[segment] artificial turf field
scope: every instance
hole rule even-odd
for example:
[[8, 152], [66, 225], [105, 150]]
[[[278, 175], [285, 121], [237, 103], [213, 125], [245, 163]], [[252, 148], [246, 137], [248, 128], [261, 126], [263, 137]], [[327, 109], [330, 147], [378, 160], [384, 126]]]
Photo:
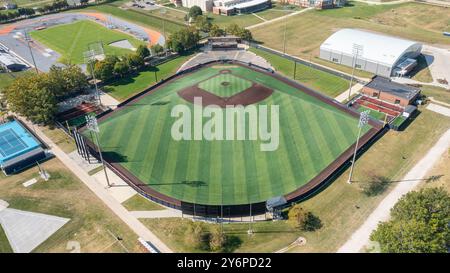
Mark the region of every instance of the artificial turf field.
[[87, 20], [82, 20], [74, 23], [54, 26], [46, 29], [30, 32], [32, 38], [49, 47], [62, 55], [62, 58], [65, 58], [73, 63], [80, 64], [85, 62], [83, 55], [83, 52], [87, 51], [90, 43], [102, 42], [105, 54], [114, 55], [124, 55], [132, 52], [131, 50], [110, 46], [107, 44], [121, 40], [127, 40], [136, 48], [141, 44], [145, 43], [131, 36], [121, 32], [109, 29], [97, 23]]
[[[304, 185], [323, 170], [355, 142], [358, 122], [356, 118], [269, 75], [258, 72], [242, 66], [226, 66], [232, 76], [226, 79], [228, 85], [221, 85], [223, 65], [206, 67], [169, 82], [132, 103], [128, 104], [100, 121], [100, 141], [103, 152], [110, 160], [118, 163], [154, 190], [182, 201], [208, 205], [232, 205], [262, 202], [274, 197], [289, 193]], [[175, 105], [184, 104], [193, 110], [193, 105], [179, 96], [177, 92], [191, 86], [205, 86], [213, 88], [217, 95], [226, 96], [237, 92], [246, 86], [247, 82], [255, 83], [274, 90], [272, 95], [256, 104], [279, 105], [280, 132], [278, 149], [271, 152], [260, 152], [260, 140], [228, 141], [202, 141], [172, 140], [171, 128], [176, 119], [169, 114]], [[371, 128], [367, 124], [364, 133]], [[90, 137], [89, 133], [85, 132], [85, 136]]]

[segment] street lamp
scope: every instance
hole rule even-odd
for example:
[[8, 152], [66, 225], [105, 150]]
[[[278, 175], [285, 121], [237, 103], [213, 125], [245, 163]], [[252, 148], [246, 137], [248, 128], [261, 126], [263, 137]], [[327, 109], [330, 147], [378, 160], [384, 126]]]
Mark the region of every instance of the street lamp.
[[354, 151], [353, 158], [351, 162], [351, 167], [349, 177], [347, 183], [351, 184], [352, 180], [353, 171], [356, 158], [356, 155], [358, 147], [360, 137], [361, 133], [363, 127], [368, 123], [370, 110], [367, 110], [362, 112], [361, 111], [358, 126], [359, 128], [356, 143]]
[[350, 100], [351, 96], [351, 92], [353, 81], [355, 68], [356, 66], [357, 58], [362, 55], [363, 51], [363, 45], [355, 44], [353, 44], [352, 51], [353, 58], [352, 61], [352, 73], [349, 88], [348, 96], [348, 100]]
[[99, 142], [98, 133], [100, 132], [99, 129], [97, 120], [95, 116], [91, 115], [87, 115], [85, 116], [86, 120], [86, 128], [90, 131], [94, 133], [94, 136], [96, 143], [100, 159], [103, 166], [104, 172], [108, 187], [111, 187], [107, 173], [106, 167], [103, 158]]

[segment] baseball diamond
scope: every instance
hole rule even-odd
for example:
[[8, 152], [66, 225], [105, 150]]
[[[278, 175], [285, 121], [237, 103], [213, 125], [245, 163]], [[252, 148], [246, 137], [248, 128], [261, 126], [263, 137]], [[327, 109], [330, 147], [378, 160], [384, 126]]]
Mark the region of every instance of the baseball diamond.
[[[181, 73], [164, 83], [143, 93], [99, 119], [100, 132], [99, 137], [105, 159], [116, 169], [125, 174], [134, 185], [156, 198], [178, 205], [182, 202], [212, 206], [223, 205], [233, 206], [264, 202], [274, 197], [284, 196], [289, 200], [312, 189], [328, 177], [349, 159], [357, 136], [358, 114], [342, 105], [282, 76], [238, 63], [231, 65], [213, 63], [200, 66], [188, 72]], [[175, 141], [171, 135], [171, 127], [175, 120], [171, 115], [171, 108], [182, 103], [192, 109], [193, 95], [188, 96], [189, 91], [210, 99], [212, 104], [219, 104], [222, 99], [234, 98], [232, 104], [248, 104], [248, 100], [257, 105], [279, 105], [279, 148], [271, 152], [260, 151], [260, 140]], [[372, 121], [364, 127], [360, 147], [374, 137], [383, 127]], [[89, 139], [90, 133], [82, 127], [81, 133]]]

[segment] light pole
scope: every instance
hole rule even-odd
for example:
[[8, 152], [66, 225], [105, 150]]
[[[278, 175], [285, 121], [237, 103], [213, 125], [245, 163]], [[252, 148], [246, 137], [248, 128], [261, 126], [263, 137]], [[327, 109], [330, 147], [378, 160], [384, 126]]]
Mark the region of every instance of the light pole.
[[95, 90], [97, 101], [98, 104], [101, 105], [101, 100], [98, 88], [97, 81], [95, 76], [93, 63], [96, 55], [94, 50], [90, 49], [92, 50], [85, 51], [84, 54], [85, 62], [90, 65], [91, 75], [94, 81]]
[[349, 85], [348, 100], [349, 101], [351, 97], [351, 91], [353, 82], [354, 74], [355, 69], [358, 56], [361, 56], [363, 52], [363, 45], [355, 44], [353, 44], [352, 52], [353, 56], [352, 63], [352, 73], [350, 83]]
[[25, 40], [27, 41], [27, 45], [29, 49], [29, 50], [33, 63], [34, 66], [37, 74], [39, 73], [38, 70], [34, 56], [34, 55], [31, 48], [30, 44], [31, 40], [31, 36], [30, 38], [28, 31], [25, 31], [24, 36]]
[[354, 166], [356, 158], [357, 148], [358, 150], [359, 141], [362, 129], [368, 122], [369, 118], [369, 115], [370, 111], [368, 110], [361, 112], [360, 115], [358, 126], [359, 127], [358, 132], [356, 143], [354, 151], [353, 158], [351, 162], [351, 167], [349, 177], [347, 183], [351, 184], [352, 182], [352, 178]]
[[86, 115], [86, 125], [87, 129], [94, 133], [94, 136], [96, 143], [99, 155], [104, 171], [106, 180], [108, 187], [111, 187], [105, 164], [103, 158], [100, 146], [99, 141], [98, 135], [99, 131], [98, 123], [96, 117], [92, 115]]

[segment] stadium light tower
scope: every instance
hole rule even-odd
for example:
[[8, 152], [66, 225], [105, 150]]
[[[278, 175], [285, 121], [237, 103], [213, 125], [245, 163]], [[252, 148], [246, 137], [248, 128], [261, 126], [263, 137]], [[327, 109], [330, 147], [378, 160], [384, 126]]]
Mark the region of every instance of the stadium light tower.
[[351, 97], [351, 91], [353, 82], [354, 74], [355, 69], [357, 61], [357, 58], [362, 55], [363, 51], [363, 45], [355, 44], [353, 44], [352, 51], [353, 58], [352, 63], [352, 73], [350, 83], [349, 85], [348, 100], [349, 101]]
[[356, 143], [354, 151], [353, 158], [351, 162], [351, 167], [349, 177], [347, 183], [351, 184], [352, 182], [352, 178], [354, 166], [356, 158], [356, 155], [358, 147], [360, 137], [361, 133], [363, 127], [368, 123], [370, 110], [367, 110], [362, 112], [361, 111], [358, 126], [359, 128]]
[[101, 105], [102, 104], [98, 88], [97, 81], [95, 76], [93, 63], [95, 60], [96, 54], [94, 50], [92, 49], [89, 50], [84, 52], [84, 56], [85, 62], [87, 65], [90, 65], [91, 75], [94, 81], [96, 98], [99, 105]]
[[86, 115], [86, 126], [89, 131], [94, 132], [94, 134], [98, 151], [101, 162], [103, 166], [104, 171], [106, 180], [108, 187], [111, 187], [105, 164], [103, 158], [99, 142], [98, 134], [100, 131], [99, 129], [97, 120], [95, 116], [91, 115]]
[[34, 56], [33, 52], [30, 45], [31, 39], [31, 38], [27, 30], [24, 33], [24, 38], [27, 43], [28, 48], [33, 62], [33, 64], [35, 68], [37, 74], [39, 74], [39, 73]]

